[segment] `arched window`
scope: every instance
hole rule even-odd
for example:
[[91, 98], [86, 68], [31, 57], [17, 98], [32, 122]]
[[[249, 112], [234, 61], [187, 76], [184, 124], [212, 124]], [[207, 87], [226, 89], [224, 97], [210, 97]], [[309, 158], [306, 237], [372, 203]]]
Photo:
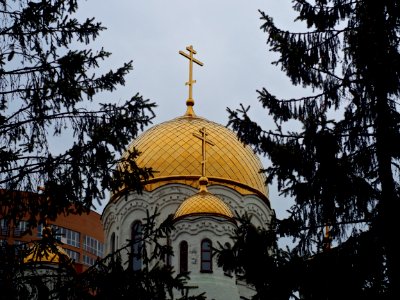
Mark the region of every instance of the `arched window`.
[[[233, 274], [231, 270], [229, 270], [223, 269], [224, 273], [224, 275], [228, 276], [229, 277], [233, 277], [233, 275], [231, 274]], [[230, 243], [226, 242], [224, 245], [224, 249], [229, 250], [227, 251], [231, 250], [231, 246]]]
[[188, 271], [188, 244], [186, 241], [182, 241], [180, 244], [179, 249], [179, 254], [180, 254], [179, 258], [180, 266], [179, 264], [180, 272], [181, 273], [183, 273]]
[[208, 239], [204, 239], [201, 243], [201, 272], [212, 272], [212, 244], [210, 240]]
[[[173, 265], [172, 264], [172, 258], [171, 253], [168, 252], [166, 255], [166, 264], [169, 266]], [[168, 247], [171, 249], [171, 240], [169, 236], [167, 236], [167, 242], [166, 240], [167, 246]]]
[[134, 271], [139, 270], [142, 268], [142, 256], [141, 258], [142, 252], [143, 243], [142, 238], [142, 224], [140, 221], [136, 221], [132, 224], [131, 231], [131, 240], [132, 244], [131, 253], [131, 264]]
[[164, 246], [168, 248], [168, 252], [165, 248], [166, 252], [162, 254], [161, 258], [164, 263], [168, 266], [171, 266], [172, 264], [172, 255], [173, 255], [172, 251], [171, 240], [168, 234], [167, 233], [166, 241], [166, 245]]
[[114, 253], [115, 251], [115, 245], [116, 247], [115, 242], [115, 233], [113, 232], [110, 239], [110, 249], [111, 253]]

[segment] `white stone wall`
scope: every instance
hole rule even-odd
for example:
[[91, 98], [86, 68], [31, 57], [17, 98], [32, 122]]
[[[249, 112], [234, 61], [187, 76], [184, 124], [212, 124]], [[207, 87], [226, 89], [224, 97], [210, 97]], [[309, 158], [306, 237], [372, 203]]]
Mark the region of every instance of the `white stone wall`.
[[[193, 290], [196, 295], [200, 290], [206, 291], [209, 299], [221, 299], [238, 300], [241, 294], [251, 295], [253, 291], [240, 285], [241, 292], [236, 284], [236, 278], [228, 276], [223, 272], [222, 268], [218, 268], [215, 257], [213, 263], [213, 273], [200, 273], [200, 265], [201, 241], [205, 238], [211, 239], [213, 247], [218, 247], [218, 242], [223, 245], [228, 242], [232, 244], [230, 237], [233, 233], [235, 224], [220, 217], [206, 216], [201, 217], [189, 217], [175, 222], [176, 229], [171, 236], [171, 245], [174, 251], [171, 262], [177, 272], [179, 269], [179, 245], [182, 240], [188, 241], [188, 268], [191, 273], [191, 285], [198, 286], [199, 290]], [[115, 202], [108, 204], [103, 213], [102, 217], [105, 233], [106, 254], [110, 252], [111, 248], [110, 241], [112, 233], [115, 233], [116, 249], [125, 246], [131, 234], [131, 227], [134, 221], [145, 219], [147, 210], [151, 213], [156, 210], [160, 213], [158, 224], [165, 220], [169, 214], [173, 214], [184, 200], [198, 192], [195, 188], [181, 184], [168, 184], [150, 192], [143, 191], [143, 194], [132, 193], [119, 199]], [[224, 186], [214, 185], [208, 187], [208, 191], [222, 199], [231, 209], [234, 214], [243, 215], [245, 212], [252, 217], [253, 224], [265, 228], [269, 226], [273, 212], [264, 201], [254, 195], [242, 195], [234, 190]], [[129, 259], [126, 254], [123, 259]]]
[[[201, 243], [204, 239], [208, 239], [212, 242], [212, 247], [217, 248], [225, 243], [234, 244], [230, 237], [233, 235], [236, 225], [222, 217], [212, 216], [195, 216], [188, 217], [175, 223], [175, 230], [171, 238], [173, 249], [175, 256], [173, 263], [175, 270], [180, 270], [179, 261], [179, 246], [182, 241], [188, 242], [188, 270], [190, 273], [190, 285], [198, 288], [191, 290], [191, 294], [198, 294], [202, 291], [206, 291], [207, 299], [224, 299], [239, 300], [239, 293], [236, 284], [236, 278], [232, 275], [225, 274], [222, 269], [217, 266], [217, 261], [216, 256], [213, 256], [212, 263], [212, 273], [201, 273]], [[220, 293], [223, 292], [223, 297]]]

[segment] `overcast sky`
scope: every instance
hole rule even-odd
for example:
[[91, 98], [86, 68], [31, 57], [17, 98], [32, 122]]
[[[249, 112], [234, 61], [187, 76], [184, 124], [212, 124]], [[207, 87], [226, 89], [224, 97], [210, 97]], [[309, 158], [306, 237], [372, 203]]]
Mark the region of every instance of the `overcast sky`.
[[[195, 66], [194, 78], [198, 82], [194, 85], [193, 92], [195, 114], [224, 125], [228, 122], [227, 107], [238, 108], [240, 103], [251, 106], [251, 114], [263, 125], [264, 129], [272, 129], [273, 125], [258, 102], [256, 90], [266, 87], [271, 92], [280, 97], [295, 97], [304, 92], [300, 87], [293, 87], [280, 68], [270, 64], [277, 56], [269, 50], [266, 44], [267, 36], [260, 28], [261, 24], [259, 9], [272, 16], [276, 24], [283, 29], [298, 30], [300, 24], [294, 22], [295, 15], [292, 9], [290, 0], [140, 0], [89, 0], [80, 2], [79, 15], [83, 17], [94, 17], [107, 28], [92, 45], [95, 50], [102, 46], [113, 55], [101, 64], [104, 71], [121, 65], [125, 62], [133, 60], [134, 70], [128, 75], [126, 84], [110, 96], [104, 94], [102, 101], [123, 101], [137, 92], [157, 103], [155, 124], [177, 117], [184, 113], [188, 90], [185, 84], [188, 78], [188, 60], [178, 54], [179, 50], [185, 50], [186, 46], [193, 45], [197, 53], [196, 58], [204, 63], [203, 67]], [[270, 195], [271, 204], [279, 217], [283, 217], [291, 202], [277, 195], [276, 189], [272, 185]], [[269, 164], [266, 159], [262, 158], [264, 165]]]

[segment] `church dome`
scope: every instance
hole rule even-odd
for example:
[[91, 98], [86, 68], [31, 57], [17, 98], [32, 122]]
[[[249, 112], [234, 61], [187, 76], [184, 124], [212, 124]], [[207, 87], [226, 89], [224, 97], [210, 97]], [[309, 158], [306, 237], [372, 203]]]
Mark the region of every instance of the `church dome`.
[[59, 246], [54, 246], [56, 247], [56, 251], [52, 250], [50, 246], [43, 248], [38, 244], [34, 244], [32, 248], [28, 250], [28, 255], [23, 259], [24, 263], [41, 263], [54, 264], [58, 264], [61, 262], [66, 262], [70, 261], [70, 259], [68, 255], [63, 248]]
[[155, 171], [154, 177], [147, 181], [145, 190], [150, 191], [169, 183], [181, 183], [198, 188], [198, 178], [202, 175], [202, 140], [198, 138], [202, 129], [206, 130], [207, 147], [206, 154], [207, 169], [206, 173], [209, 180], [209, 185], [218, 184], [230, 187], [242, 194], [255, 194], [261, 197], [268, 203], [268, 191], [265, 184], [266, 176], [259, 171], [263, 168], [260, 160], [251, 148], [240, 142], [234, 132], [222, 125], [194, 115], [185, 115], [154, 126], [143, 133], [129, 145], [127, 153], [135, 148], [141, 153], [136, 160], [139, 167], [150, 167]]
[[[37, 240], [27, 251], [27, 253], [23, 260], [24, 263], [37, 263], [54, 264], [58, 264], [62, 262], [72, 262], [68, 255], [62, 247], [58, 245], [52, 245], [54, 246], [44, 244]], [[42, 234], [43, 238], [47, 239], [52, 233], [51, 228], [46, 226], [43, 229]]]
[[206, 173], [209, 180], [209, 185], [217, 184], [229, 187], [243, 194], [256, 194], [268, 203], [268, 191], [265, 183], [266, 179], [265, 174], [261, 173], [262, 163], [249, 146], [244, 146], [238, 139], [234, 132], [224, 126], [200, 117], [186, 114], [186, 115], [165, 122], [148, 129], [129, 145], [128, 152], [134, 148], [141, 153], [136, 160], [139, 167], [150, 167], [155, 171], [154, 177], [147, 181], [144, 190], [151, 191], [161, 186], [171, 183], [180, 183], [198, 188], [198, 180], [202, 173], [202, 140], [198, 138], [203, 127], [207, 134], [206, 138], [211, 144], [207, 144], [206, 159], [207, 168]]
[[225, 217], [231, 219], [233, 218], [233, 214], [229, 208], [222, 200], [210, 193], [206, 191], [201, 191], [196, 194], [190, 197], [180, 204], [174, 216], [174, 220], [177, 220], [187, 216], [202, 215], [215, 215]]

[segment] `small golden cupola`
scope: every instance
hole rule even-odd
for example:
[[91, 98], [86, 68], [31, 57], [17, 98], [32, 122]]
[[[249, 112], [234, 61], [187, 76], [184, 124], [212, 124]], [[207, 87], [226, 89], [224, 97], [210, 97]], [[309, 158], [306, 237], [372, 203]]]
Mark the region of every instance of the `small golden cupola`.
[[196, 216], [209, 215], [223, 217], [233, 221], [233, 214], [228, 206], [220, 199], [216, 196], [207, 191], [208, 178], [202, 176], [199, 180], [200, 189], [199, 192], [183, 201], [176, 211], [174, 216], [174, 220], [178, 220], [190, 216]]
[[47, 240], [52, 239], [52, 232], [50, 227], [44, 226], [42, 233], [42, 241], [38, 241], [34, 242], [32, 246], [27, 250], [27, 254], [22, 261], [25, 263], [33, 263], [52, 264], [69, 263], [72, 261], [68, 255], [62, 247], [54, 244], [50, 245], [43, 241]]

